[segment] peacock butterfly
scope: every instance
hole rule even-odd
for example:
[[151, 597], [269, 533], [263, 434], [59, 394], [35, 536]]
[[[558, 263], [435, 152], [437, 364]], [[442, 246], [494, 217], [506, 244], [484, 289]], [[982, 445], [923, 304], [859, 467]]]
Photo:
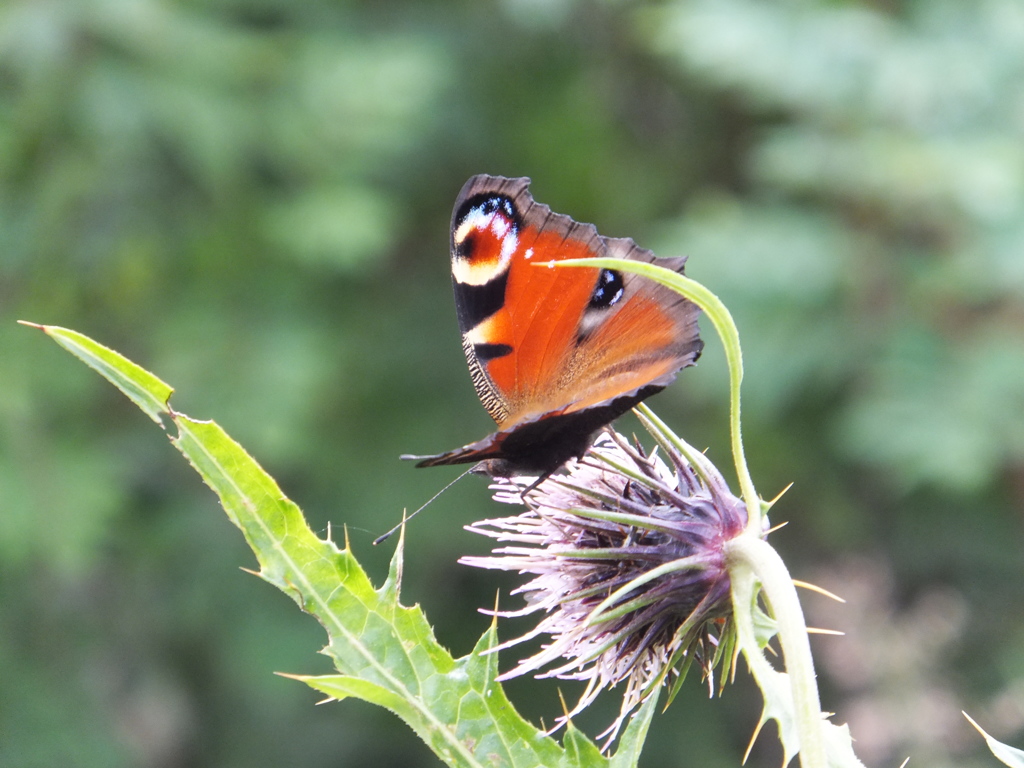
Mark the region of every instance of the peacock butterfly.
[[467, 180], [456, 201], [451, 222], [450, 243], [455, 301], [462, 342], [476, 394], [499, 428], [487, 438], [438, 455], [401, 457], [420, 461], [418, 467], [478, 462], [479, 470], [492, 476], [537, 475], [544, 479], [571, 458], [583, 456], [599, 429], [672, 382], [680, 369], [695, 363], [702, 349], [697, 322], [700, 309], [671, 290], [639, 275], [597, 268], [554, 269], [541, 266], [546, 262], [585, 257], [606, 256], [654, 263], [682, 273], [686, 257], [659, 259], [627, 238], [607, 238], [599, 235], [594, 225], [579, 223], [534, 201], [527, 188], [531, 179], [478, 175]]

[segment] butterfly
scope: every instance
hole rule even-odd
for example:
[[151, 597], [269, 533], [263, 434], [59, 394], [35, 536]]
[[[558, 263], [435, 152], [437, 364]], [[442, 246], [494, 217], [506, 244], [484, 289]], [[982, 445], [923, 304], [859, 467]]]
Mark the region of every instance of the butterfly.
[[585, 257], [613, 257], [657, 264], [682, 274], [686, 257], [659, 259], [627, 238], [609, 238], [599, 235], [594, 225], [577, 222], [534, 201], [528, 189], [531, 179], [480, 175], [468, 179], [455, 202], [450, 231], [451, 268], [458, 321], [471, 378], [480, 401], [496, 423], [499, 431], [479, 441], [437, 455], [401, 457], [418, 461], [418, 467], [478, 462], [478, 471], [497, 477], [539, 475], [534, 487], [570, 459], [582, 457], [598, 431], [644, 399], [671, 384], [679, 370], [695, 363], [702, 349], [697, 322], [700, 309], [670, 289], [638, 275], [609, 269], [547, 267], [546, 262]]

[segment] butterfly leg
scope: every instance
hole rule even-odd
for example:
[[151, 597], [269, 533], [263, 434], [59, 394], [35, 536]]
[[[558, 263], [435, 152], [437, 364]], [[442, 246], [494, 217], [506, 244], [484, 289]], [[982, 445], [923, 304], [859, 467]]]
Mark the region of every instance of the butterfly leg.
[[549, 478], [557, 469], [548, 471], [539, 476], [536, 480], [523, 490], [520, 495], [524, 504], [526, 504], [526, 495], [537, 488], [541, 484]]

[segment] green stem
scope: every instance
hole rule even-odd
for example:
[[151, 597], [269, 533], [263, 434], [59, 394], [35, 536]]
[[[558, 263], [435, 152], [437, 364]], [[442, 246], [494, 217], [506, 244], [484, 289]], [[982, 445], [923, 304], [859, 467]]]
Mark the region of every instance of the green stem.
[[795, 721], [799, 740], [799, 755], [802, 768], [824, 768], [827, 764], [820, 702], [806, 625], [795, 587], [782, 559], [768, 543], [758, 536], [745, 532], [725, 545], [732, 586], [739, 644], [762, 691], [768, 691], [769, 679], [775, 671], [765, 657], [754, 635], [751, 613], [756, 595], [755, 582], [759, 582], [776, 623], [793, 700]]
[[765, 694], [773, 688], [773, 675], [778, 674], [765, 657], [754, 632], [752, 612], [759, 582], [777, 625], [793, 704], [801, 765], [805, 768], [823, 768], [827, 765], [822, 714], [809, 641], [802, 610], [791, 578], [781, 558], [764, 539], [762, 507], [747, 466], [742, 439], [740, 415], [740, 387], [743, 376], [742, 358], [737, 328], [731, 314], [718, 297], [700, 283], [670, 270], [649, 263], [610, 258], [588, 258], [546, 263], [542, 266], [584, 266], [624, 270], [645, 276], [671, 288], [700, 307], [711, 321], [722, 341], [729, 369], [731, 446], [742, 496], [747, 510], [748, 520], [744, 532], [726, 544], [739, 644], [755, 678]]
[[730, 426], [731, 446], [742, 496], [747, 507], [748, 519], [747, 528], [760, 537], [761, 531], [761, 505], [747, 466], [742, 438], [740, 412], [740, 386], [743, 376], [743, 366], [738, 331], [730, 312], [717, 296], [701, 284], [682, 275], [678, 275], [680, 292], [700, 307], [712, 322], [722, 341], [729, 371], [730, 389]]

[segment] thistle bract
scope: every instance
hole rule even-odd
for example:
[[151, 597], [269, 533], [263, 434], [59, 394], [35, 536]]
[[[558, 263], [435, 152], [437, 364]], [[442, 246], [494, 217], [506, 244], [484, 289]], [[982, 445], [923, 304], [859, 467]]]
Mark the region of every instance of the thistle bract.
[[535, 577], [513, 592], [524, 596], [527, 605], [519, 611], [498, 611], [499, 617], [543, 613], [535, 629], [498, 647], [503, 649], [544, 634], [551, 640], [500, 678], [506, 679], [534, 671], [536, 676], [584, 680], [587, 685], [576, 706], [559, 721], [563, 722], [588, 706], [602, 690], [626, 681], [621, 712], [603, 736], [611, 743], [626, 717], [662, 684], [679, 682], [695, 660], [709, 677], [718, 661], [732, 662], [730, 583], [722, 545], [742, 531], [747, 521], [746, 509], [708, 460], [670, 433], [661, 432], [645, 419], [667, 457], [645, 451], [611, 430], [604, 432], [581, 461], [571, 463], [524, 495], [534, 478], [497, 479], [492, 486], [495, 500], [527, 507], [518, 515], [482, 521], [466, 528], [510, 545], [494, 549], [491, 557], [463, 557], [461, 562], [479, 567], [518, 571]]

